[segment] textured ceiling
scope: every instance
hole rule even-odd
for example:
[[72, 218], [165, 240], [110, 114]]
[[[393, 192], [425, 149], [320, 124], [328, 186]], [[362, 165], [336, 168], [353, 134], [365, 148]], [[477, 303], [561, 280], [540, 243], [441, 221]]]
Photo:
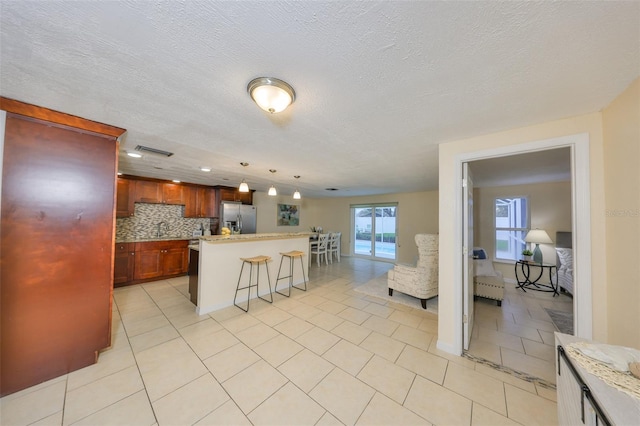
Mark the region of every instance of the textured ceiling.
[[[439, 143], [601, 110], [640, 75], [640, 2], [358, 2], [120, 1], [116, 2], [0, 1], [0, 91], [5, 96], [128, 129], [121, 146], [123, 152], [144, 145], [176, 153], [168, 159], [148, 154], [139, 161], [120, 155], [120, 168], [124, 173], [210, 184], [236, 185], [244, 177], [253, 189], [265, 191], [273, 182], [284, 195], [298, 186], [307, 197], [360, 195], [437, 189]], [[289, 82], [296, 89], [297, 101], [282, 114], [270, 115], [257, 108], [246, 93], [247, 82], [259, 76], [273, 76]], [[212, 173], [199, 172], [198, 166], [212, 166]], [[340, 188], [337, 192], [324, 191], [329, 187]], [[239, 163], [251, 163], [245, 170]]]

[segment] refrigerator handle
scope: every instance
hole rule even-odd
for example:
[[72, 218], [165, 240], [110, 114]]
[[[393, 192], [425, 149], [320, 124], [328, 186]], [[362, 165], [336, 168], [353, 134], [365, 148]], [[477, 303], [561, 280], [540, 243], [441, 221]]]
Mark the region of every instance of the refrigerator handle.
[[237, 217], [238, 231], [241, 232], [242, 228], [242, 215], [238, 214]]

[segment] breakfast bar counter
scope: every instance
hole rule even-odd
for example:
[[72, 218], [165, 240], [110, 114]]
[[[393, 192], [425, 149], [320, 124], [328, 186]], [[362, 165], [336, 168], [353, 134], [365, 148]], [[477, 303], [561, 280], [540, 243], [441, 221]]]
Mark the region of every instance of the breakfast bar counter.
[[[272, 292], [275, 286], [281, 257], [280, 253], [295, 250], [304, 252], [304, 275], [308, 276], [309, 237], [311, 233], [305, 232], [299, 233], [276, 233], [220, 235], [200, 237], [199, 246], [199, 264], [197, 302], [196, 312], [201, 315], [233, 305], [234, 298], [242, 263], [241, 258], [263, 255], [271, 257], [268, 266]], [[297, 262], [294, 268], [294, 284], [298, 284], [303, 282], [302, 270]], [[267, 294], [266, 277], [262, 266], [260, 276], [261, 281], [260, 294]], [[285, 258], [283, 265], [283, 273], [288, 273], [288, 262]], [[288, 280], [282, 280], [278, 289], [283, 289], [288, 284]], [[246, 272], [242, 277], [243, 283], [250, 277]], [[252, 298], [256, 296], [253, 290]]]

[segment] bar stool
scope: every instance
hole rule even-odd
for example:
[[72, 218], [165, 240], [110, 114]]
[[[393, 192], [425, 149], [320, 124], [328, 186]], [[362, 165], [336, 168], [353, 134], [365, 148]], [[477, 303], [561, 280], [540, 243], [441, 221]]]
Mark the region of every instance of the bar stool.
[[[303, 260], [304, 252], [296, 250], [284, 253], [280, 252], [281, 260], [278, 272], [278, 274], [274, 290], [275, 292], [284, 296], [289, 297], [291, 292], [291, 287], [293, 287], [303, 291], [307, 291], [307, 282], [305, 274]], [[293, 285], [293, 279], [294, 259], [299, 257], [302, 270], [304, 286], [304, 288], [296, 287], [298, 286]], [[289, 278], [288, 294], [285, 294], [277, 290], [278, 281]], [[280, 276], [282, 264], [285, 257], [289, 259], [289, 275], [282, 277]]]
[[[261, 255], [248, 258], [239, 258], [243, 261], [237, 287], [234, 298], [234, 305], [248, 313], [249, 307], [250, 295], [252, 286], [256, 288], [257, 297], [270, 303], [273, 303], [273, 298], [270, 284], [270, 280], [267, 262], [272, 259], [268, 256]], [[259, 267], [261, 262], [264, 262], [265, 267], [267, 274], [269, 289], [270, 301], [264, 298], [259, 295]], [[243, 290], [248, 288], [247, 304], [247, 308], [245, 309], [236, 304], [237, 295], [239, 290]], [[240, 287], [241, 279], [244, 268], [247, 263], [250, 265], [250, 269], [249, 284], [244, 287]], [[256, 265], [257, 272], [257, 276], [255, 284], [252, 284], [252, 274], [254, 265]]]

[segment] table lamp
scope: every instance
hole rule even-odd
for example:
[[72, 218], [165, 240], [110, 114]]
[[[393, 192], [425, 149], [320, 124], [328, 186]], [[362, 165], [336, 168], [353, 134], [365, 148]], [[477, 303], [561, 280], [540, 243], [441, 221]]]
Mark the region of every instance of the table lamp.
[[539, 229], [535, 229], [529, 231], [526, 236], [524, 241], [530, 243], [535, 243], [535, 248], [533, 251], [533, 261], [536, 263], [543, 264], [543, 256], [539, 246], [540, 243], [547, 244], [552, 243], [552, 241], [546, 232], [546, 231]]

